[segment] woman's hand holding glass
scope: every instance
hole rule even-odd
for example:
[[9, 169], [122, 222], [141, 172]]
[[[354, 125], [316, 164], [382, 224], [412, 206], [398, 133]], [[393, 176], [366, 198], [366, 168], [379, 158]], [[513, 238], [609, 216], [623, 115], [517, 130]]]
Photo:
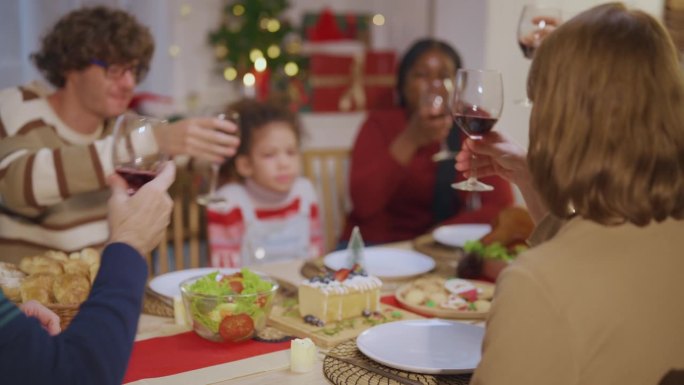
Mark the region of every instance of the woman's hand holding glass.
[[[501, 75], [498, 71], [488, 70], [459, 69], [454, 82], [455, 88], [451, 95], [450, 104], [450, 110], [456, 124], [470, 139], [475, 141], [480, 140], [488, 134], [500, 117], [503, 109], [503, 85]], [[477, 180], [477, 166], [475, 154], [471, 152], [471, 163], [470, 174], [467, 180], [451, 185], [456, 189], [468, 191], [490, 191], [494, 188]]]
[[448, 95], [435, 89], [427, 90], [421, 96], [420, 103], [417, 110], [412, 115], [406, 129], [406, 133], [417, 149], [437, 141], [445, 141], [451, 128], [452, 124], [451, 118], [447, 112], [446, 106]]

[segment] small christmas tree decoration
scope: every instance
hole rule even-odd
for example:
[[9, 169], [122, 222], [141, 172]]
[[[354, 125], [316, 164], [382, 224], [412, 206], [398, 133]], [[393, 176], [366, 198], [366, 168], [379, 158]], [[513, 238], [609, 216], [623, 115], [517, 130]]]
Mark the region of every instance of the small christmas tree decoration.
[[364, 249], [364, 243], [358, 226], [355, 226], [352, 231], [351, 237], [348, 246], [348, 250], [349, 260], [348, 265], [352, 270], [358, 267], [361, 270], [365, 270]]

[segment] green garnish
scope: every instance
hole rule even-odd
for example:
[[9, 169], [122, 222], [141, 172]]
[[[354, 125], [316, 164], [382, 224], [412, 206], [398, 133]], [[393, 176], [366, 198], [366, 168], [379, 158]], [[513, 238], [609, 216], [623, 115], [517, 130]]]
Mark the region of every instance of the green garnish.
[[485, 258], [496, 259], [506, 261], [511, 261], [521, 252], [527, 248], [521, 245], [516, 246], [513, 253], [509, 252], [507, 248], [503, 246], [500, 242], [494, 242], [489, 245], [485, 245], [476, 240], [465, 241], [463, 248], [466, 253], [475, 253], [480, 255]]

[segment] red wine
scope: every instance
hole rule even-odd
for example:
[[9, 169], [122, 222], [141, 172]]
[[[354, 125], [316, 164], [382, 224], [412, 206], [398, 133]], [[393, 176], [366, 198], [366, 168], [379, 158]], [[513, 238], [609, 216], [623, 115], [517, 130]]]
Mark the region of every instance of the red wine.
[[454, 121], [468, 136], [474, 139], [479, 139], [493, 128], [498, 119], [486, 117], [478, 116], [454, 115]]
[[146, 170], [141, 170], [124, 167], [120, 167], [115, 170], [117, 174], [118, 174], [126, 180], [129, 186], [128, 193], [131, 194], [135, 193], [136, 191], [146, 183], [150, 181], [157, 175], [155, 172]]
[[528, 59], [532, 59], [534, 55], [536, 48], [534, 45], [530, 44], [523, 43], [522, 41], [519, 41], [519, 45], [523, 53], [524, 57]]

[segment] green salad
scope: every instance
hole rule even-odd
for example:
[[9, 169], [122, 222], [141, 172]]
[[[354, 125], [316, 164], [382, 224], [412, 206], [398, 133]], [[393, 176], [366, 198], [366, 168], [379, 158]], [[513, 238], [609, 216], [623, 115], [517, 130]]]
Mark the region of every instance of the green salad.
[[[229, 317], [241, 314], [249, 315], [257, 326], [266, 321], [266, 314], [265, 309], [272, 299], [273, 295], [273, 283], [263, 279], [258, 275], [246, 268], [242, 268], [240, 272], [229, 275], [224, 275], [217, 271], [202, 277], [193, 282], [187, 289], [190, 294], [190, 311], [192, 319], [200, 323], [213, 333], [218, 333], [222, 321]], [[197, 293], [201, 296], [192, 296]]]
[[465, 241], [463, 248], [466, 253], [473, 253], [478, 254], [485, 258], [495, 259], [507, 261], [513, 260], [521, 252], [528, 248], [523, 245], [517, 245], [511, 250], [508, 249], [499, 242], [494, 242], [489, 245], [485, 245], [478, 240]]

